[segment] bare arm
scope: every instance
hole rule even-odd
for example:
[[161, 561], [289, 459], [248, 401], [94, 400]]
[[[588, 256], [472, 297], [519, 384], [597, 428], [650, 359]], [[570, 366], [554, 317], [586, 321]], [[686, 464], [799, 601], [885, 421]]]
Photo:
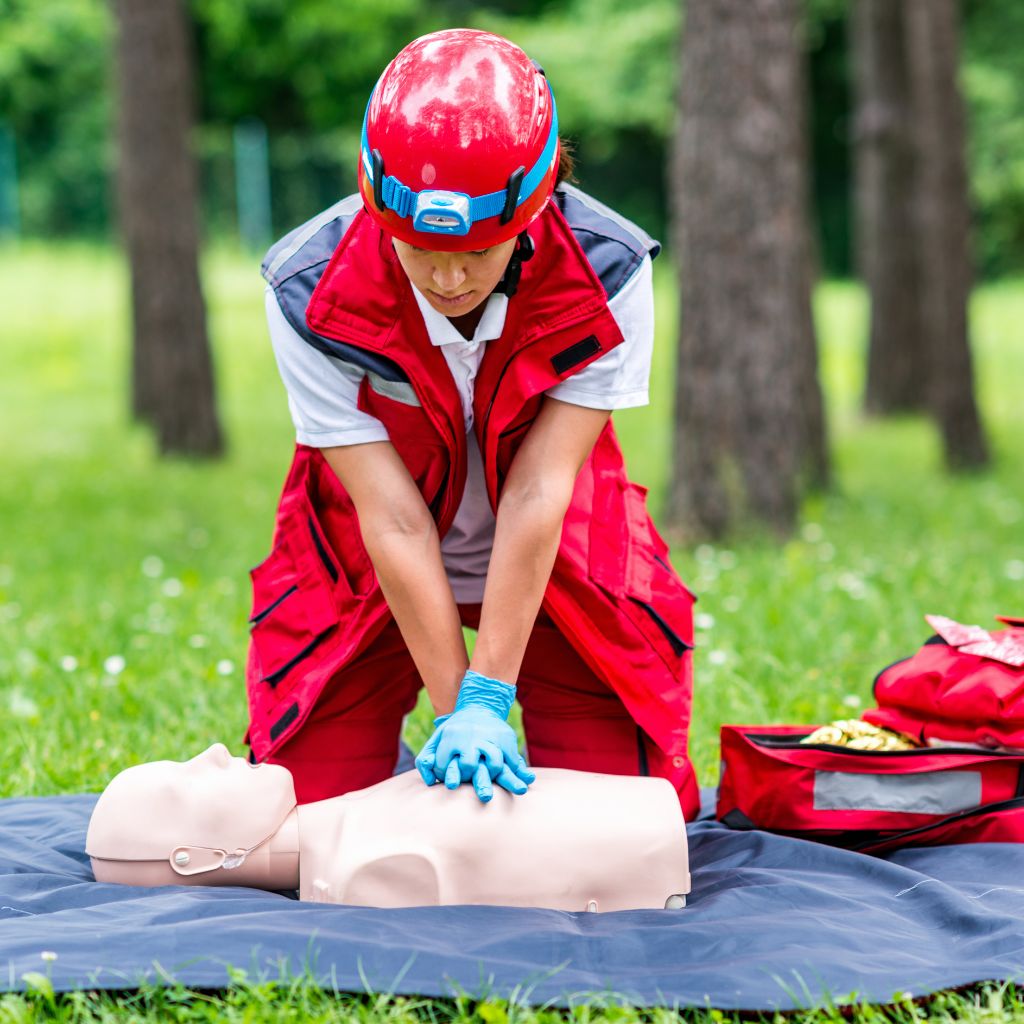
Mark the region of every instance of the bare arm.
[[443, 566], [436, 525], [409, 472], [389, 440], [322, 449], [323, 455], [353, 500], [359, 520], [361, 534], [386, 599], [438, 715], [451, 712], [468, 660], [457, 607]]
[[515, 457], [499, 501], [495, 539], [488, 571], [479, 632], [470, 667], [487, 676], [514, 684], [548, 582], [560, 539], [564, 515], [570, 503], [577, 475], [611, 413], [569, 404], [548, 396]]

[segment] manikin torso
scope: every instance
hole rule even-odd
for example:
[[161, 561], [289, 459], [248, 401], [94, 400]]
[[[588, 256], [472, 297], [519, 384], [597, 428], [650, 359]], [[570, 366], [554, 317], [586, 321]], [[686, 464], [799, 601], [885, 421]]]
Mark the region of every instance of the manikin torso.
[[496, 787], [492, 801], [483, 805], [468, 784], [450, 792], [439, 784], [428, 788], [416, 772], [408, 772], [363, 790], [297, 808], [300, 848], [299, 899], [380, 907], [450, 904], [494, 904], [582, 911], [664, 907], [667, 897], [690, 891], [684, 824], [676, 792], [666, 780], [537, 768], [537, 781], [520, 797]]
[[570, 911], [663, 908], [670, 897], [685, 895], [690, 888], [685, 827], [676, 792], [667, 780], [540, 768], [526, 795], [514, 796], [496, 786], [491, 802], [483, 805], [468, 784], [451, 791], [439, 784], [428, 788], [415, 771], [396, 776], [369, 788], [314, 803], [295, 806], [290, 774], [280, 765], [261, 765], [255, 770], [218, 743], [189, 762], [157, 762], [128, 769], [115, 778], [100, 797], [90, 823], [87, 844], [97, 881], [145, 885], [188, 884], [252, 886], [269, 889], [298, 889], [301, 900], [379, 907], [479, 904], [550, 908]]

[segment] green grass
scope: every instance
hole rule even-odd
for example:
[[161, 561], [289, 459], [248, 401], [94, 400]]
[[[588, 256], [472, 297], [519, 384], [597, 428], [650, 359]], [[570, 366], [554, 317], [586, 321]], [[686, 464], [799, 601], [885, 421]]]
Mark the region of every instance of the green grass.
[[[255, 260], [216, 250], [205, 261], [205, 276], [222, 412], [231, 446], [226, 460], [210, 463], [156, 459], [149, 434], [128, 422], [127, 275], [117, 255], [105, 248], [25, 245], [0, 250], [0, 302], [3, 314], [0, 434], [5, 442], [0, 514], [0, 713], [7, 727], [0, 753], [0, 796], [96, 791], [127, 764], [199, 751], [218, 738], [242, 754], [248, 569], [267, 553], [276, 499], [292, 452], [293, 433], [262, 318], [262, 287]], [[798, 534], [781, 547], [752, 531], [725, 545], [675, 549], [675, 564], [700, 596], [691, 751], [703, 786], [717, 782], [718, 728], [724, 722], [816, 723], [857, 714], [871, 703], [870, 684], [877, 669], [916, 648], [928, 631], [921, 617], [928, 611], [986, 624], [995, 612], [1024, 612], [1024, 459], [1024, 353], [1018, 330], [1024, 319], [1024, 283], [1012, 282], [979, 289], [972, 309], [979, 387], [996, 457], [992, 470], [954, 479], [943, 473], [936, 432], [923, 420], [863, 421], [858, 412], [866, 309], [862, 292], [852, 284], [825, 284], [816, 301], [836, 473], [834, 490], [806, 501]], [[475, 1011], [449, 1002], [347, 1000], [299, 984], [240, 981], [225, 996], [147, 989], [138, 997], [59, 996], [50, 1007], [45, 991], [0, 999], [0, 1024], [53, 1011], [72, 1021], [128, 1014], [147, 1020], [329, 1018], [468, 1020]], [[662, 507], [670, 447], [673, 311], [670, 276], [658, 277], [659, 329], [651, 406], [615, 416], [634, 478], [650, 485], [653, 510]], [[978, 1020], [1024, 1017], [1024, 999], [994, 989], [932, 1001], [931, 1014]], [[659, 1019], [595, 1005], [580, 1011], [588, 1020]], [[414, 746], [426, 736], [430, 709], [421, 701], [406, 737]], [[502, 1005], [486, 1003], [475, 1015], [491, 1024], [504, 1024]], [[532, 1022], [543, 1016], [512, 1007], [512, 1015]]]

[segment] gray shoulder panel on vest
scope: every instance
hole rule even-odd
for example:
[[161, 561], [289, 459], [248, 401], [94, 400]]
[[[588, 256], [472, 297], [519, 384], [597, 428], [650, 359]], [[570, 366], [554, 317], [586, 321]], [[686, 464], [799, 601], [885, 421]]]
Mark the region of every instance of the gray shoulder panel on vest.
[[319, 351], [370, 372], [386, 381], [407, 382], [407, 377], [394, 362], [378, 354], [325, 337], [311, 330], [306, 321], [306, 308], [325, 268], [363, 203], [358, 193], [343, 199], [285, 236], [269, 250], [261, 266], [261, 272], [272, 288], [285, 318], [302, 339]]
[[261, 265], [261, 273], [271, 286], [276, 288], [281, 280], [321, 262], [327, 263], [361, 205], [361, 198], [357, 193], [346, 197], [290, 232], [270, 248]]
[[561, 210], [610, 299], [621, 290], [649, 253], [653, 259], [660, 251], [661, 245], [639, 227], [583, 191], [571, 185], [562, 184], [555, 190], [553, 198]]

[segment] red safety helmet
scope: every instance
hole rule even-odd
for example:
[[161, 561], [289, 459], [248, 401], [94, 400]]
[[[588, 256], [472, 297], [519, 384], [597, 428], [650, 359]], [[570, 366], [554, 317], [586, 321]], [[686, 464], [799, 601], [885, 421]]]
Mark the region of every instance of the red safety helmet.
[[558, 125], [554, 99], [543, 73], [518, 46], [494, 33], [456, 28], [423, 36], [406, 46], [385, 69], [368, 102], [363, 125], [358, 180], [366, 210], [386, 232], [410, 244], [436, 251], [481, 250], [517, 236], [543, 210], [555, 186], [559, 159]]

